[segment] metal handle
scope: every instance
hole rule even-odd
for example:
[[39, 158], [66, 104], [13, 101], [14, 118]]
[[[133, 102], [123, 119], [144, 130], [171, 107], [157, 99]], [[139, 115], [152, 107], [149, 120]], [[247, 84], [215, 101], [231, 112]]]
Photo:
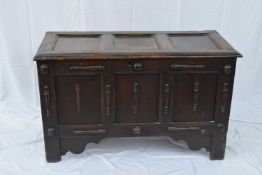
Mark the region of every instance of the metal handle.
[[105, 134], [106, 132], [106, 130], [102, 129], [98, 129], [96, 130], [77, 130], [73, 131], [74, 134], [79, 135], [85, 135], [100, 134]]
[[179, 131], [189, 131], [192, 130], [190, 131], [194, 130], [198, 130], [201, 128], [197, 127], [180, 127], [170, 126], [172, 127], [168, 127], [168, 131], [172, 132]]
[[96, 65], [92, 66], [71, 66], [69, 67], [70, 71], [101, 71], [105, 70], [105, 66], [99, 65]]
[[205, 65], [197, 65], [183, 64], [172, 64], [170, 67], [173, 69], [204, 69], [205, 67]]

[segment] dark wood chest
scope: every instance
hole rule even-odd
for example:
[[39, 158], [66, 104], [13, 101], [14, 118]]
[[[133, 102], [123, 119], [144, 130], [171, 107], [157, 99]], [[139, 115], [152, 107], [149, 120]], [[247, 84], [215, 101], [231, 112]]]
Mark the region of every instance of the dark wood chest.
[[147, 136], [157, 136], [164, 135], [169, 136], [175, 140], [185, 140], [191, 150], [205, 148], [210, 152], [210, 159], [224, 159], [226, 140], [236, 61], [242, 55], [235, 50], [215, 31], [202, 31], [200, 32], [48, 32], [45, 37], [34, 59], [37, 63], [46, 154], [47, 162], [55, 162], [61, 160], [61, 156], [70, 151], [74, 153], [81, 153], [88, 142], [97, 142], [106, 137]]

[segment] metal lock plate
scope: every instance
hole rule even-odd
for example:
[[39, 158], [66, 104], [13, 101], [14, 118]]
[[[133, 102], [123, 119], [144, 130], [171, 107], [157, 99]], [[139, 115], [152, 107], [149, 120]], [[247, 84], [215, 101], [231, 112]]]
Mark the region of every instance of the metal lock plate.
[[134, 127], [133, 130], [133, 134], [136, 135], [141, 135], [141, 128], [137, 126], [138, 127]]
[[128, 67], [135, 71], [141, 71], [145, 68], [144, 67], [143, 63], [139, 62], [129, 62]]

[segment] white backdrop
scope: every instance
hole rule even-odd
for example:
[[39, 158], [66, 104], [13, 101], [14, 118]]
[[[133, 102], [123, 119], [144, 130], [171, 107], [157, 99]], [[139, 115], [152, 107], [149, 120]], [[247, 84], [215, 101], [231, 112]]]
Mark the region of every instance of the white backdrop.
[[226, 0], [22, 0], [0, 0], [0, 120], [2, 127], [0, 129], [0, 149], [6, 149], [12, 145], [27, 143], [32, 141], [32, 137], [37, 140], [42, 140], [39, 99], [35, 62], [31, 61], [46, 31], [82, 31], [129, 30], [134, 31], [141, 30], [217, 30], [245, 57], [238, 59], [232, 106], [231, 119], [241, 121], [262, 123], [262, 83], [261, 79], [262, 71], [262, 0]]
[[35, 67], [32, 59], [46, 31], [54, 30], [75, 31], [81, 30], [85, 31], [100, 30], [197, 30], [214, 29], [218, 31], [238, 50], [244, 55], [243, 59], [238, 60], [232, 107], [232, 113], [231, 118], [237, 120], [257, 122], [262, 122], [262, 109], [260, 103], [262, 103], [262, 81], [259, 79], [262, 72], [262, 0], [256, 0], [160, 0], [68, 0], [0, 0], [0, 44], [1, 62], [0, 67], [1, 73], [0, 78], [1, 82], [0, 91], [0, 104], [9, 106], [18, 110], [31, 108], [34, 110], [39, 107], [39, 98], [36, 80]]

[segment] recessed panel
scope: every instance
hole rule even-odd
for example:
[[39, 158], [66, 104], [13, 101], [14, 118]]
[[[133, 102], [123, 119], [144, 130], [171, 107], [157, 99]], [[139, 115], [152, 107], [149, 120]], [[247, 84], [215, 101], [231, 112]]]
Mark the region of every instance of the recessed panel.
[[182, 35], [169, 35], [169, 39], [173, 46], [173, 48], [177, 51], [190, 51], [194, 52], [194, 51], [198, 52], [202, 52], [212, 50], [219, 50], [219, 49], [214, 43], [208, 36], [208, 35], [191, 35], [186, 36]]
[[208, 121], [213, 120], [214, 114], [216, 96], [217, 82], [218, 74], [192, 74], [189, 73], [185, 74], [173, 74], [172, 95], [173, 93], [172, 100], [172, 121], [177, 122], [183, 122], [204, 121]]
[[56, 96], [57, 106], [57, 111], [59, 124], [97, 124], [101, 122], [101, 75], [89, 75], [87, 76], [56, 76], [56, 90], [57, 98]]
[[154, 37], [154, 35], [115, 35], [114, 44], [114, 46], [116, 50], [131, 51], [146, 51], [155, 50], [159, 50], [159, 48]]
[[87, 51], [98, 50], [99, 48], [100, 40], [100, 36], [98, 35], [82, 35], [78, 36], [62, 35], [63, 36], [58, 35], [57, 38], [55, 46], [53, 50], [55, 51], [64, 52], [72, 52]]
[[158, 119], [158, 112], [159, 96], [158, 98], [159, 90], [159, 74], [116, 74], [116, 87], [115, 91], [116, 95], [115, 96], [116, 100], [115, 104], [116, 112], [116, 118], [115, 123], [141, 123], [156, 122]]

